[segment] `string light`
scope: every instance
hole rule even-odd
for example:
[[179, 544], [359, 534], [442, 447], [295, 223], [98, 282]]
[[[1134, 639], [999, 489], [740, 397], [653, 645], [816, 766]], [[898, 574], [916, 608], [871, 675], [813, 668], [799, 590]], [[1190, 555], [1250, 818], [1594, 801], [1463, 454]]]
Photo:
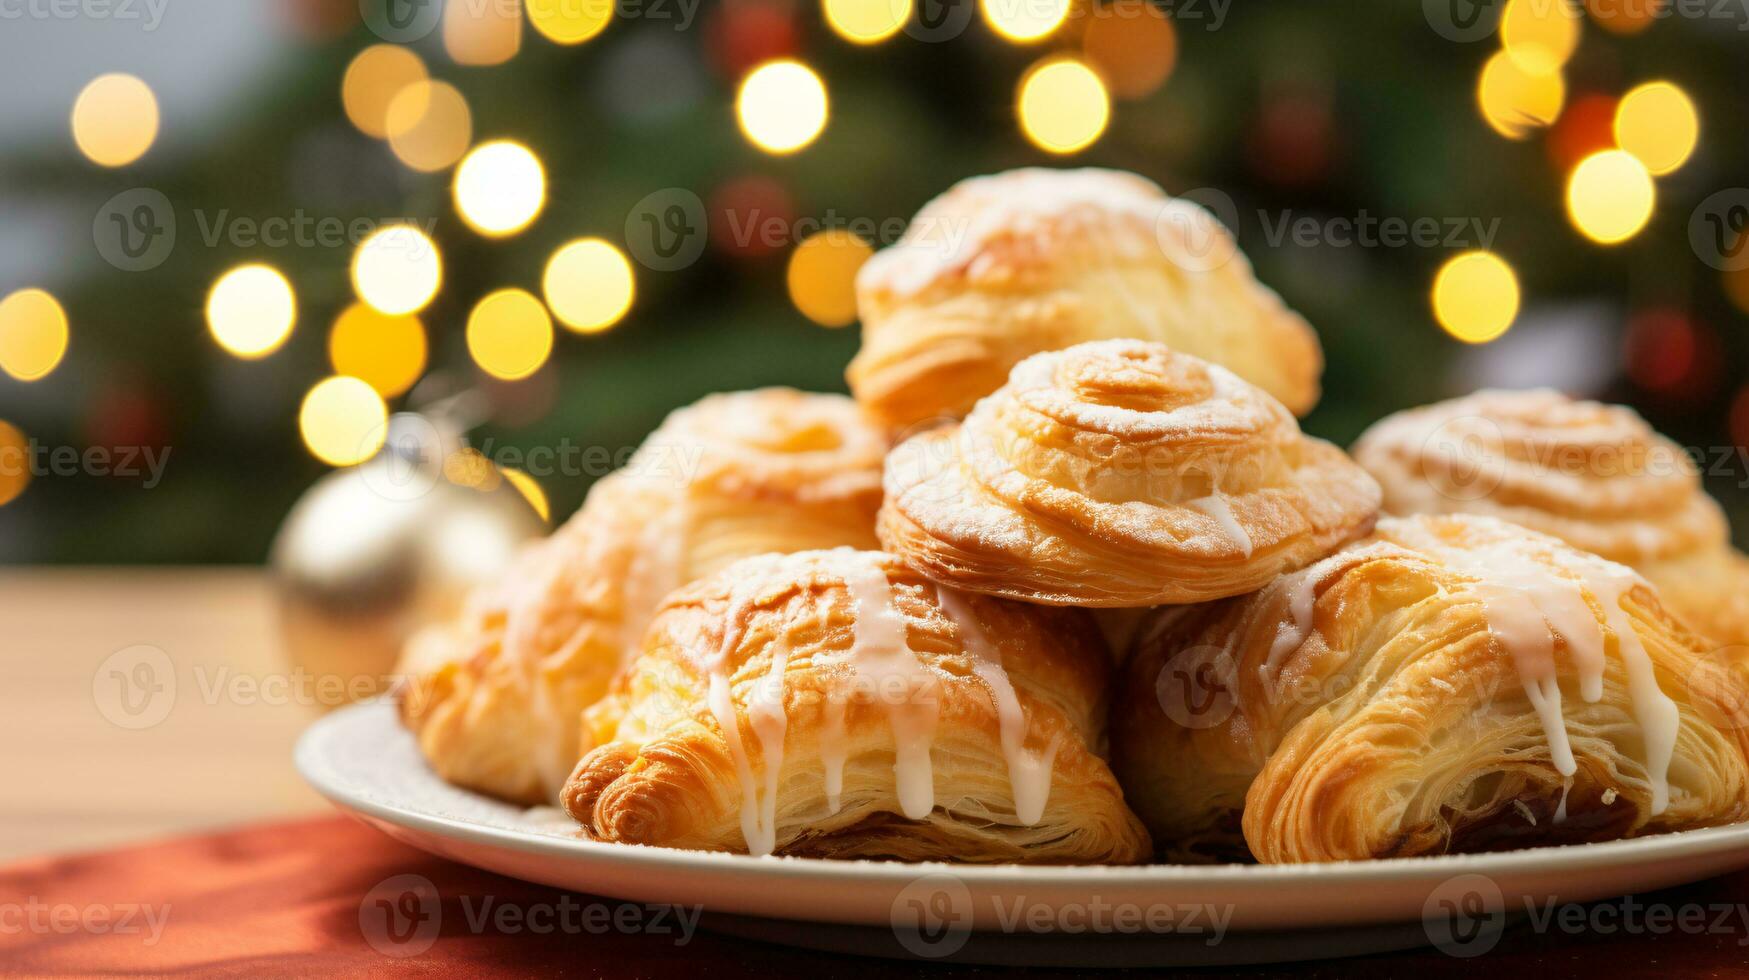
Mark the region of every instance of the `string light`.
[[1691, 155], [1698, 141], [1699, 122], [1694, 103], [1681, 88], [1667, 81], [1654, 81], [1637, 86], [1625, 94], [1617, 107], [1614, 122], [1615, 139], [1619, 148], [1637, 157], [1651, 174], [1661, 176], [1679, 169]]
[[26, 490], [31, 478], [31, 470], [28, 459], [29, 443], [22, 431], [4, 420], [0, 420], [0, 508], [19, 497]]
[[635, 298], [635, 280], [630, 262], [617, 247], [599, 238], [584, 238], [567, 243], [557, 250], [550, 259], [543, 274], [543, 294], [554, 315], [568, 328], [581, 333], [593, 333], [607, 329], [623, 318]]
[[762, 64], [747, 75], [741, 84], [737, 98], [737, 114], [743, 134], [759, 148], [775, 155], [796, 152], [814, 141], [825, 127], [829, 114], [828, 96], [823, 81], [812, 69], [794, 60], [782, 59]]
[[409, 49], [395, 45], [379, 44], [363, 49], [349, 64], [342, 79], [342, 103], [347, 116], [354, 126], [367, 135], [380, 139], [389, 137], [388, 112], [392, 100], [404, 89], [427, 80], [428, 76], [424, 62]]
[[513, 468], [503, 467], [498, 470], [502, 475], [527, 501], [542, 521], [550, 523], [551, 517], [551, 509], [549, 499], [536, 479], [525, 472]]
[[415, 316], [389, 316], [360, 301], [349, 306], [332, 325], [328, 340], [330, 362], [336, 374], [357, 377], [369, 384], [385, 399], [399, 396], [411, 388], [426, 369], [428, 348], [424, 324]]
[[306, 447], [316, 458], [329, 465], [339, 467], [352, 466], [372, 458], [382, 446], [386, 438], [388, 413], [385, 403], [375, 389], [359, 378], [338, 375], [326, 378], [312, 387], [303, 400], [299, 414], [300, 433]]
[[593, 38], [608, 26], [614, 13], [614, 0], [527, 0], [528, 17], [535, 29], [550, 40], [563, 45], [580, 44]]
[[873, 253], [869, 245], [850, 232], [840, 229], [828, 229], [816, 233], [802, 242], [790, 256], [786, 275], [789, 294], [797, 309], [814, 322], [826, 327], [842, 327], [854, 322], [857, 316], [854, 282], [857, 272]]
[[1043, 40], [1059, 28], [1069, 13], [1071, 0], [980, 0], [980, 8], [984, 21], [994, 32], [1011, 42], [1025, 44]]
[[205, 312], [209, 330], [221, 348], [236, 357], [246, 360], [261, 359], [279, 349], [290, 335], [296, 320], [296, 303], [291, 284], [276, 268], [263, 264], [246, 264], [226, 272], [215, 282], [208, 295]]
[[1177, 54], [1177, 34], [1171, 22], [1162, 11], [1151, 3], [1144, 3], [1095, 8], [1082, 37], [1083, 52], [1089, 64], [1097, 69], [1112, 93], [1120, 98], [1135, 99], [1149, 95], [1163, 85], [1175, 66]]
[[553, 328], [545, 307], [534, 296], [520, 289], [510, 288], [491, 293], [480, 301], [470, 314], [466, 329], [467, 346], [474, 361], [485, 373], [501, 380], [516, 381], [534, 374], [549, 357], [553, 344]]
[[409, 224], [395, 224], [379, 229], [362, 242], [355, 253], [351, 268], [352, 281], [357, 295], [380, 312], [391, 315], [413, 314], [427, 306], [440, 287], [442, 279], [441, 255], [436, 245], [421, 229]]
[[151, 89], [140, 79], [129, 74], [112, 73], [100, 76], [86, 85], [75, 100], [70, 119], [73, 137], [80, 151], [94, 163], [107, 167], [121, 167], [132, 163], [145, 154], [155, 140], [159, 126], [159, 107]]
[[1624, 150], [1607, 150], [1588, 156], [1575, 167], [1567, 183], [1566, 200], [1569, 216], [1576, 228], [1588, 238], [1601, 244], [1615, 244], [1633, 237], [1649, 220], [1655, 204], [1655, 191], [1650, 173], [1636, 157]]
[[456, 171], [452, 191], [456, 207], [469, 227], [488, 237], [505, 237], [522, 231], [538, 216], [545, 203], [546, 184], [544, 170], [536, 155], [523, 145], [509, 140], [500, 140], [482, 144], [467, 154]]
[[1571, 56], [1578, 43], [1581, 29], [1579, 11], [1570, 0], [1509, 0], [1502, 12], [1498, 28], [1503, 50], [1519, 67], [1532, 74], [1545, 74], [1559, 70]]
[[512, 2], [458, 2], [445, 4], [443, 12], [443, 44], [451, 59], [457, 64], [473, 66], [490, 66], [502, 64], [513, 58], [520, 48], [522, 13], [520, 4]]
[[1099, 76], [1081, 62], [1066, 58], [1046, 60], [1028, 71], [1020, 83], [1017, 104], [1021, 127], [1033, 144], [1052, 153], [1069, 154], [1084, 149], [1099, 138], [1109, 121], [1110, 109], [1109, 97]]
[[1489, 126], [1502, 135], [1515, 140], [1525, 139], [1532, 129], [1550, 125], [1560, 114], [1565, 98], [1565, 82], [1558, 71], [1538, 73], [1527, 71], [1504, 52], [1498, 52], [1485, 63], [1477, 85], [1477, 100], [1481, 113]]
[[823, 0], [824, 17], [831, 29], [841, 37], [856, 44], [869, 45], [885, 40], [899, 31], [912, 15], [913, 0]]
[[472, 118], [466, 100], [454, 86], [440, 81], [419, 81], [407, 86], [393, 97], [386, 112], [386, 125], [391, 150], [404, 165], [419, 172], [435, 172], [453, 165], [466, 151], [472, 137]]
[[52, 295], [42, 289], [28, 288], [13, 292], [0, 301], [0, 370], [18, 380], [28, 382], [38, 380], [53, 372], [63, 358], [69, 342], [68, 322], [64, 309]]
[[1435, 317], [1445, 331], [1457, 340], [1475, 344], [1486, 343], [1504, 334], [1515, 320], [1519, 308], [1520, 292], [1516, 276], [1508, 262], [1491, 252], [1469, 251], [1452, 258], [1441, 267], [1435, 277], [1431, 297]]

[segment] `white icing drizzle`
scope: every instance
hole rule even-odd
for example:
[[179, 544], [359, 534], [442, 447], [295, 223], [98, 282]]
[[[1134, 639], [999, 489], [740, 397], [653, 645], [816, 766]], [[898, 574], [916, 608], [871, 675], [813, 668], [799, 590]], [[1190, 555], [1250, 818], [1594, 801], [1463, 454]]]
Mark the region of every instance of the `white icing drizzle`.
[[974, 671], [987, 687], [998, 714], [1000, 736], [1017, 816], [1024, 825], [1033, 826], [1039, 822], [1049, 795], [1054, 757], [1058, 747], [1054, 740], [1043, 753], [1025, 749], [1026, 719], [1010, 678], [1002, 665], [1002, 654], [964, 598], [956, 593], [937, 589], [938, 604], [960, 630], [963, 645], [973, 660]]
[[1626, 676], [1632, 709], [1644, 743], [1644, 761], [1652, 794], [1652, 814], [1662, 813], [1668, 804], [1668, 767], [1673, 754], [1680, 718], [1675, 703], [1659, 689], [1651, 660], [1621, 602], [1639, 580], [1632, 570], [1574, 550], [1554, 555], [1560, 570], [1538, 561], [1508, 541], [1469, 548], [1454, 548], [1405, 521], [1393, 532], [1412, 547], [1435, 555], [1449, 566], [1482, 579], [1471, 591], [1481, 600], [1491, 635], [1513, 658], [1526, 694], [1539, 718], [1555, 768], [1568, 780], [1577, 771], [1562, 713], [1554, 656], [1556, 634], [1564, 639], [1578, 673], [1582, 699], [1591, 704], [1602, 698], [1606, 638], [1584, 593], [1589, 591], [1600, 607], [1604, 622], [1616, 638], [1616, 649]]
[[1218, 493], [1188, 501], [1186, 505], [1214, 519], [1226, 537], [1248, 558], [1252, 555], [1253, 549], [1252, 539], [1234, 515], [1229, 502], [1224, 495]]
[[902, 815], [914, 820], [924, 819], [934, 808], [933, 774], [930, 753], [939, 713], [937, 682], [909, 648], [905, 620], [894, 607], [891, 587], [879, 557], [871, 555], [857, 569], [847, 572], [844, 580], [856, 607], [854, 638], [848, 661], [861, 682], [867, 684], [873, 697], [884, 706], [895, 743], [895, 784]]
[[709, 706], [733, 757], [743, 797], [740, 818], [743, 836], [751, 855], [768, 856], [775, 848], [775, 813], [777, 785], [782, 763], [787, 718], [783, 703], [783, 675], [789, 652], [774, 643], [770, 671], [756, 683], [748, 698], [750, 722], [761, 743], [766, 791], [763, 800], [741, 735], [727, 662], [743, 636], [743, 622], [755, 598], [735, 592], [731, 597], [720, 648], [705, 662], [710, 674]]

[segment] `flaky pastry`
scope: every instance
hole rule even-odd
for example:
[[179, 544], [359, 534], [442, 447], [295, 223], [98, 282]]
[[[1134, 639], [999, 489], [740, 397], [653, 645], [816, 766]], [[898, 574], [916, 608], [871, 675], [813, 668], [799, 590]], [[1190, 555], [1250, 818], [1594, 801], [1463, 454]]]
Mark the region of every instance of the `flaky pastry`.
[[1605, 840], [1729, 822], [1749, 817], [1749, 705], [1739, 669], [1662, 609], [1656, 590], [1624, 566], [1575, 550], [1556, 539], [1490, 518], [1461, 515], [1381, 519], [1375, 535], [1249, 596], [1172, 613], [1143, 634], [1130, 660], [1124, 694], [1114, 712], [1113, 755], [1128, 797], [1167, 855], [1183, 860], [1252, 856], [1268, 864], [1405, 856]]
[[1150, 341], [1097, 341], [1028, 358], [1015, 366], [1007, 384], [980, 402], [963, 423], [915, 435], [889, 455], [878, 531], [884, 546], [932, 579], [962, 589], [1040, 603], [1097, 607], [1133, 607], [1204, 601], [1248, 592], [1370, 530], [1379, 502], [1376, 484], [1338, 448], [1302, 434], [1292, 414], [1266, 393], [1222, 368]]
[[929, 419], [963, 416], [979, 398], [1000, 387], [1012, 366], [1029, 355], [1097, 339], [1132, 338], [1159, 341], [1227, 367], [1304, 415], [1317, 402], [1323, 357], [1315, 332], [1274, 293], [1259, 283], [1227, 230], [1197, 203], [1168, 197], [1146, 178], [1115, 170], [1029, 168], [962, 181], [923, 207], [898, 243], [874, 256], [858, 273], [856, 288], [864, 342], [846, 375], [858, 400], [896, 429]]
[[1146, 837], [1102, 758], [1108, 657], [1087, 614], [960, 594], [937, 586], [886, 554], [841, 549], [749, 558], [670, 596], [653, 622], [641, 656], [589, 718], [611, 735], [581, 760], [564, 791], [564, 807], [596, 839], [691, 849], [842, 858], [1059, 863], [1140, 861], [1149, 851]]
[[454, 783], [510, 800], [532, 803], [553, 801], [583, 750], [580, 712], [605, 694], [613, 677], [635, 656], [649, 619], [669, 591], [750, 554], [841, 546], [871, 547], [886, 435], [848, 398], [773, 388], [710, 396], [669, 416], [621, 470], [597, 482], [580, 511], [550, 537], [527, 550], [499, 583], [472, 596], [460, 621], [427, 630], [414, 639], [404, 659], [403, 717], [436, 772]]
[[1485, 392], [1391, 415], [1373, 426], [1354, 446], [1355, 459], [1380, 481], [1387, 513], [1473, 513], [1494, 516], [1561, 538], [1576, 547], [1635, 568], [1658, 586], [1665, 602], [1701, 632], [1723, 644], [1749, 644], [1749, 560], [1730, 546], [1727, 522], [1719, 505], [1703, 491], [1696, 462], [1629, 408], [1573, 399], [1551, 389]]

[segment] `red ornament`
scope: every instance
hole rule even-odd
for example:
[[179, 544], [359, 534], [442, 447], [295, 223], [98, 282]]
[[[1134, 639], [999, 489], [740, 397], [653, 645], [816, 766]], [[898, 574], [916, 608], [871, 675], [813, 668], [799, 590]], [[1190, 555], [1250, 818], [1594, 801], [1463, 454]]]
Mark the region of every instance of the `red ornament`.
[[1630, 380], [1641, 388], [1669, 399], [1688, 402], [1701, 400], [1717, 387], [1723, 352], [1719, 339], [1713, 331], [1678, 310], [1667, 308], [1655, 308], [1638, 313], [1630, 319], [1623, 345], [1625, 368]]
[[712, 192], [708, 204], [710, 242], [719, 250], [740, 258], [757, 258], [786, 251], [796, 243], [796, 205], [790, 192], [776, 179], [763, 175], [746, 175], [726, 181]]
[[168, 413], [156, 391], [146, 383], [131, 378], [108, 383], [98, 393], [88, 408], [83, 425], [83, 440], [88, 447], [105, 449], [114, 454], [158, 450], [169, 443]]
[[738, 79], [761, 62], [793, 55], [798, 49], [798, 31], [794, 4], [780, 0], [726, 0], [717, 7], [707, 28], [707, 50], [714, 66], [726, 77]]
[[1274, 94], [1267, 99], [1248, 140], [1253, 170], [1266, 180], [1283, 187], [1303, 187], [1316, 185], [1327, 178], [1335, 158], [1334, 118], [1329, 98], [1317, 91]]

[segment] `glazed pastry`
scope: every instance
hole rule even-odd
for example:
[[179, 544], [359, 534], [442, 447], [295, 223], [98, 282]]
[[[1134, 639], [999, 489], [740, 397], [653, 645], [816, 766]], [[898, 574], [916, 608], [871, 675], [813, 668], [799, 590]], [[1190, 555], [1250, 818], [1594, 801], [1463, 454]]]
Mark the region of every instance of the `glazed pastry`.
[[774, 388], [711, 396], [672, 414], [642, 445], [624, 469], [597, 482], [580, 511], [550, 537], [523, 553], [501, 583], [472, 596], [460, 621], [430, 629], [415, 638], [404, 659], [403, 717], [435, 771], [455, 784], [526, 804], [553, 801], [582, 752], [580, 712], [605, 694], [613, 677], [637, 654], [644, 630], [662, 598], [675, 588], [750, 554], [840, 546], [871, 547], [886, 437], [849, 398]]
[[1636, 569], [1658, 586], [1666, 603], [1701, 632], [1723, 644], [1749, 644], [1749, 561], [1729, 545], [1729, 528], [1720, 506], [1702, 490], [1697, 466], [1678, 445], [1653, 430], [1631, 409], [1572, 399], [1554, 390], [1488, 391], [1389, 416], [1364, 434], [1354, 448], [1355, 459], [1375, 476], [1383, 488], [1385, 511], [1395, 514], [1464, 512], [1496, 516], [1560, 538], [1577, 547]]
[[1270, 864], [1482, 851], [1614, 839], [1737, 821], [1749, 816], [1749, 704], [1740, 669], [1663, 610], [1656, 591], [1629, 569], [1493, 518], [1460, 515], [1381, 519], [1375, 535], [1251, 595], [1178, 613], [1147, 631], [1130, 659], [1123, 700], [1114, 713], [1114, 756], [1127, 794], [1166, 855], [1180, 861], [1251, 857]]
[[1155, 184], [1135, 174], [1101, 169], [1059, 170], [1032, 168], [965, 180], [923, 207], [899, 242], [863, 265], [856, 286], [864, 343], [846, 374], [857, 399], [894, 428], [966, 414], [977, 400], [1002, 385], [1011, 367], [1027, 356], [1097, 339], [1131, 338], [1158, 341], [1227, 367], [1303, 415], [1317, 402], [1323, 357], [1315, 332], [1273, 292], [1259, 283], [1227, 230], [1203, 208], [1187, 200], [1168, 198]]
[[961, 589], [1046, 604], [1097, 607], [1134, 607], [1204, 601], [1248, 592], [1370, 530], [1379, 502], [1379, 488], [1340, 449], [1302, 434], [1291, 413], [1273, 398], [1225, 369], [1150, 341], [1098, 341], [1029, 358], [1016, 365], [1007, 384], [979, 404], [963, 423], [913, 436], [888, 457], [879, 532], [883, 546], [934, 580]]
[[752, 557], [669, 597], [652, 625], [639, 660], [589, 718], [610, 737], [582, 759], [564, 792], [564, 807], [595, 839], [690, 849], [840, 858], [1050, 863], [1130, 863], [1144, 858], [1150, 847], [1099, 752], [1104, 738], [1107, 655], [1086, 613], [1020, 605], [941, 589], [884, 553], [838, 550]]

